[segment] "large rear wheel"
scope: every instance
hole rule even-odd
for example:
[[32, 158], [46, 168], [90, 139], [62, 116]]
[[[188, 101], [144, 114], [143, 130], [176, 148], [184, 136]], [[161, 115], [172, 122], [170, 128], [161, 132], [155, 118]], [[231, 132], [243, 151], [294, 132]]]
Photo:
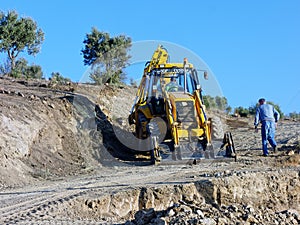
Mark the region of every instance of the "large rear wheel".
[[212, 118], [211, 123], [211, 135], [213, 140], [222, 140], [224, 136], [224, 133], [223, 126], [222, 122], [220, 118], [215, 116], [215, 117]]

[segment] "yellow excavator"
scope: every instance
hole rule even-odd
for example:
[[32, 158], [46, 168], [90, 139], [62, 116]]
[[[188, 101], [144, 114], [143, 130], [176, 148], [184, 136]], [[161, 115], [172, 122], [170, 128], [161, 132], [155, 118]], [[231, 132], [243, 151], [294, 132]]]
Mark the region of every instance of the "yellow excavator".
[[[151, 60], [145, 64], [144, 72], [137, 92], [135, 101], [128, 119], [130, 125], [135, 124], [135, 135], [141, 142], [140, 151], [149, 151], [152, 163], [156, 164], [165, 161], [191, 160], [195, 164], [198, 160], [210, 158], [214, 159], [217, 155], [212, 144], [212, 134], [216, 129], [219, 134], [219, 138], [227, 141], [221, 146], [226, 146], [226, 152], [229, 146], [232, 154], [236, 153], [235, 152], [231, 135], [225, 137], [230, 137], [230, 139], [223, 137], [223, 132], [220, 136], [220, 131], [221, 127], [214, 127], [214, 121], [206, 117], [205, 106], [203, 102], [201, 88], [197, 71], [194, 67], [185, 57], [181, 63], [170, 63], [168, 51], [163, 46], [159, 45], [153, 55]], [[204, 71], [204, 78], [207, 79], [207, 73]], [[146, 138], [150, 141], [145, 142]]]

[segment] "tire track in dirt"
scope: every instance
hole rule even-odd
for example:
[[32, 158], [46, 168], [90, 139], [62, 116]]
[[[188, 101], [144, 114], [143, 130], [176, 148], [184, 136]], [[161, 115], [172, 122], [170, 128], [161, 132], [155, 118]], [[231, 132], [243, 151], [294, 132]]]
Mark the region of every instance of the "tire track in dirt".
[[[189, 171], [191, 167], [184, 165], [180, 166], [144, 167], [137, 169], [134, 167], [125, 167], [116, 169], [112, 168], [107, 168], [103, 175], [85, 176], [74, 178], [69, 181], [63, 181], [55, 184], [52, 182], [39, 187], [23, 188], [25, 189], [7, 191], [0, 194], [0, 200], [1, 204], [0, 209], [0, 213], [2, 216], [0, 219], [0, 224], [5, 223], [13, 223], [22, 221], [35, 220], [48, 217], [54, 218], [57, 210], [64, 204], [68, 204], [72, 201], [78, 200], [78, 198], [88, 199], [96, 193], [99, 195], [105, 195], [125, 189], [148, 185], [148, 186], [166, 183], [179, 184], [187, 181], [182, 181], [182, 179], [190, 177]], [[176, 180], [175, 178], [180, 173], [186, 174], [186, 177]]]
[[36, 218], [40, 218], [49, 215], [47, 212], [51, 211], [52, 208], [56, 207], [65, 202], [71, 200], [75, 198], [84, 195], [85, 191], [76, 190], [74, 191], [70, 191], [59, 193], [56, 192], [50, 195], [44, 195], [46, 194], [41, 192], [36, 196], [31, 196], [28, 198], [24, 193], [25, 200], [23, 199], [18, 203], [10, 205], [0, 208], [0, 212], [1, 216], [0, 223], [16, 223], [20, 221], [25, 220]]
[[[18, 223], [24, 221], [38, 221], [38, 220], [50, 218], [55, 220], [60, 218], [55, 218], [56, 211], [64, 208], [63, 204], [71, 205], [71, 201], [74, 201], [80, 197], [84, 199], [88, 199], [88, 193], [101, 193], [101, 195], [109, 194], [112, 190], [115, 191], [123, 190], [127, 187], [131, 187], [145, 184], [145, 176], [141, 176], [138, 173], [134, 174], [126, 169], [125, 172], [121, 171], [109, 175], [91, 176], [87, 176], [76, 178], [68, 182], [65, 181], [60, 184], [53, 185], [53, 183], [43, 188], [39, 187], [26, 190], [14, 190], [10, 192], [8, 191], [0, 194], [0, 200], [1, 204], [0, 209], [1, 218], [0, 219], [0, 224], [7, 224]], [[147, 175], [147, 179], [152, 180], [159, 177], [159, 173], [152, 173]], [[128, 175], [133, 174], [129, 180]]]

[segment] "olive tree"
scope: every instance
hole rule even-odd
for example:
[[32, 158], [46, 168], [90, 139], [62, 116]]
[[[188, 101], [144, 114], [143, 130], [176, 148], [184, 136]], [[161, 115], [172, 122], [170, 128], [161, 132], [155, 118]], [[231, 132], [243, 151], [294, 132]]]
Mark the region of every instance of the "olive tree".
[[99, 84], [106, 82], [114, 83], [118, 83], [124, 80], [125, 76], [123, 70], [128, 63], [129, 58], [128, 51], [131, 46], [131, 38], [121, 35], [114, 37], [110, 37], [109, 33], [103, 32], [98, 31], [97, 28], [92, 28], [92, 32], [88, 34], [83, 42], [85, 47], [81, 52], [83, 55], [84, 61], [83, 59], [84, 65], [92, 66], [92, 72], [89, 77], [96, 83]]
[[43, 74], [41, 66], [33, 64], [32, 65], [28, 65], [28, 63], [26, 59], [24, 58], [19, 58], [15, 63], [15, 67], [10, 73], [11, 76], [15, 78], [35, 79], [41, 79], [43, 78]]
[[228, 105], [226, 97], [216, 96], [215, 99], [216, 105], [219, 110], [225, 110]]
[[208, 95], [204, 95], [206, 96], [203, 96], [203, 100], [205, 105], [208, 109], [216, 109], [224, 111], [225, 110], [231, 110], [233, 109], [229, 108], [227, 98], [225, 97], [217, 96], [213, 97]]
[[6, 53], [8, 58], [10, 61], [10, 68], [12, 72], [15, 68], [16, 64], [16, 60], [19, 54], [26, 51], [28, 55], [36, 55], [40, 50], [41, 45], [44, 40], [44, 34], [42, 30], [38, 28], [36, 22], [29, 18], [19, 18], [19, 17], [16, 11], [10, 11], [6, 14], [0, 11], [0, 52]]

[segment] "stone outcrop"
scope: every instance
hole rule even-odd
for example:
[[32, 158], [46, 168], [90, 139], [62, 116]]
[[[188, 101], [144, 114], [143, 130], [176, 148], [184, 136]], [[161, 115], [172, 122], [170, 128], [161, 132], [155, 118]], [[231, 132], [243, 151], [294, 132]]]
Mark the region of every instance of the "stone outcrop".
[[[243, 224], [277, 224], [276, 221], [293, 224], [298, 224], [300, 221], [300, 180], [298, 171], [290, 169], [274, 171], [237, 172], [227, 176], [214, 177], [207, 179], [201, 179], [195, 182], [183, 184], [160, 185], [155, 187], [146, 187], [136, 188], [118, 192], [114, 194], [105, 195], [98, 193], [99, 197], [86, 199], [84, 198], [76, 202], [77, 207], [72, 207], [77, 210], [73, 212], [69, 209], [69, 213], [82, 216], [87, 219], [96, 218], [106, 221], [127, 221], [126, 224], [209, 224], [228, 224], [234, 222], [240, 222]], [[81, 204], [80, 208], [77, 204]]]

